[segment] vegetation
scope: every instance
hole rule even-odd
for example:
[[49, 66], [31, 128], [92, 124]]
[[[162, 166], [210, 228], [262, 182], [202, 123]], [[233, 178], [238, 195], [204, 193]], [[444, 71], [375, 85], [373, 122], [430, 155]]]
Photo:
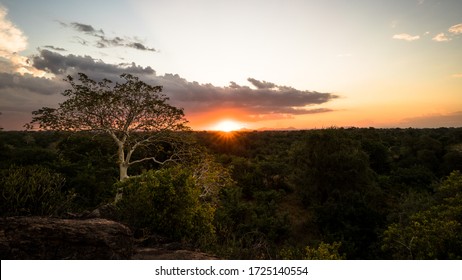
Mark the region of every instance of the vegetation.
[[68, 209], [73, 198], [72, 193], [61, 191], [65, 183], [65, 178], [60, 174], [52, 171], [45, 167], [36, 165], [28, 166], [12, 166], [5, 170], [1, 170], [0, 177], [0, 210], [4, 216], [29, 215], [37, 215], [41, 216], [58, 215]]
[[[62, 93], [67, 99], [57, 109], [45, 107], [33, 112], [34, 118], [28, 126], [33, 128], [36, 123], [40, 129], [63, 131], [88, 131], [108, 134], [113, 140], [117, 146], [117, 162], [119, 166], [119, 176], [120, 180], [128, 178], [128, 168], [132, 165], [146, 161], [151, 161], [160, 164], [173, 160], [178, 157], [179, 153], [178, 149], [170, 149], [170, 153], [163, 152], [166, 146], [178, 148], [182, 142], [172, 132], [186, 130], [183, 110], [167, 104], [168, 99], [165, 95], [161, 94], [162, 86], [150, 86], [131, 74], [123, 74], [119, 77], [126, 82], [113, 84], [111, 80], [104, 79], [100, 82], [94, 81], [83, 73], [79, 73], [79, 83], [75, 83], [73, 76], [68, 76], [67, 81], [71, 87]], [[151, 153], [142, 155], [135, 159], [135, 152], [148, 146]]]
[[215, 235], [213, 221], [215, 208], [212, 204], [201, 199], [201, 189], [192, 175], [191, 171], [180, 166], [175, 167], [148, 171], [140, 176], [128, 179], [118, 183], [117, 185], [123, 185], [124, 194], [122, 199], [117, 205], [121, 221], [125, 222], [135, 229], [142, 230], [145, 235], [148, 232], [153, 232], [167, 236], [172, 239], [203, 245], [214, 242]]
[[[114, 142], [110, 135], [85, 132], [76, 133], [51, 131], [31, 132], [0, 132], [0, 179], [2, 215], [48, 215], [59, 216], [67, 212], [91, 210], [100, 205], [111, 202], [117, 189], [123, 187], [123, 196], [116, 206], [119, 221], [128, 224], [139, 236], [155, 234], [196, 246], [225, 258], [238, 259], [462, 259], [462, 200], [462, 128], [421, 129], [356, 129], [329, 128], [320, 130], [300, 131], [235, 132], [225, 134], [218, 132], [188, 132], [187, 137], [195, 138], [195, 146], [188, 161], [161, 165], [148, 161], [139, 163], [133, 170], [141, 176], [133, 176], [119, 183]], [[154, 146], [146, 146], [143, 153], [158, 152]], [[178, 132], [177, 137], [184, 137], [184, 132]], [[165, 146], [166, 153], [174, 147]]]

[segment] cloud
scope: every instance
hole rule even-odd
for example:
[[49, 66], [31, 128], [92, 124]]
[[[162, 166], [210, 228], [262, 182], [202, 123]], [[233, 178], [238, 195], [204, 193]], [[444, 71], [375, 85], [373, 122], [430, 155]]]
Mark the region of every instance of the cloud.
[[402, 34], [396, 34], [391, 38], [395, 39], [409, 41], [409, 42], [414, 41], [420, 39], [420, 37], [419, 35], [415, 35], [415, 36], [404, 33], [400, 33]]
[[36, 77], [32, 75], [28, 74], [21, 75], [17, 73], [12, 74], [10, 73], [0, 73], [0, 92], [5, 89], [22, 90], [26, 90], [31, 92], [35, 92], [42, 95], [52, 95], [64, 89], [65, 83], [60, 79], [55, 80], [41, 77]]
[[19, 130], [23, 129], [23, 125], [31, 120], [31, 112], [45, 106], [55, 106], [64, 100], [63, 96], [58, 94], [69, 86], [62, 80], [62, 77], [51, 79], [36, 77], [29, 74], [22, 74], [0, 73], [0, 111], [3, 113], [2, 118], [2, 126], [7, 130]]
[[27, 48], [27, 38], [20, 29], [13, 24], [7, 17], [7, 9], [0, 5], [0, 72], [30, 74], [41, 76], [45, 74], [43, 71], [38, 71], [29, 64], [30, 60], [26, 57], [19, 54], [19, 53]]
[[[120, 79], [119, 75], [123, 73], [130, 73], [137, 76], [148, 84], [163, 86], [163, 91], [170, 99], [171, 105], [184, 108], [187, 117], [212, 111], [235, 111], [243, 112], [237, 118], [248, 121], [259, 121], [271, 119], [283, 119], [292, 118], [297, 115], [314, 114], [329, 112], [333, 110], [321, 106], [339, 97], [334, 94], [295, 89], [295, 88], [253, 78], [248, 79], [249, 85], [240, 85], [234, 82], [224, 87], [188, 81], [176, 74], [167, 74], [158, 76], [151, 67], [142, 67], [135, 64], [109, 64], [89, 56], [65, 55], [42, 48], [35, 57], [31, 58], [34, 68], [53, 74], [52, 78], [41, 78], [26, 74], [0, 73], [0, 111], [4, 111], [4, 118], [13, 115], [21, 119], [22, 124], [29, 122], [31, 118], [30, 112], [44, 106], [55, 107], [63, 100], [61, 94], [69, 85], [62, 80], [67, 74], [75, 77], [78, 72], [83, 72], [93, 79], [98, 80], [106, 78], [116, 82]], [[4, 125], [5, 129], [21, 129], [21, 127], [15, 127]]]
[[56, 75], [76, 74], [78, 72], [84, 72], [94, 76], [96, 80], [97, 78], [110, 76], [115, 77], [119, 75], [123, 72], [133, 73], [135, 75], [155, 75], [155, 71], [150, 67], [143, 68], [134, 64], [119, 66], [105, 63], [100, 60], [96, 60], [89, 56], [78, 56], [71, 54], [65, 56], [61, 54], [47, 50], [41, 50], [39, 54], [32, 58], [34, 67], [41, 70], [49, 72]]
[[[125, 37], [123, 38], [118, 36], [114, 37], [108, 37], [102, 29], [97, 29], [90, 25], [82, 23], [77, 22], [73, 22], [69, 24], [62, 22], [58, 22], [64, 27], [71, 28], [80, 33], [91, 36], [94, 38], [93, 45], [99, 48], [120, 47], [124, 47], [131, 48], [142, 51], [158, 52], [155, 48], [148, 47], [140, 40], [136, 38]], [[76, 36], [77, 42], [85, 46], [89, 45], [90, 41], [84, 39]]]
[[146, 51], [152, 51], [154, 52], [157, 51], [153, 48], [149, 48], [147, 47], [141, 43], [137, 42], [132, 42], [134, 43], [130, 43], [126, 45], [126, 46], [136, 49]]
[[[273, 83], [271, 83], [264, 81], [259, 81], [255, 79], [251, 78], [248, 78], [248, 81], [258, 89], [270, 89], [278, 87]], [[235, 84], [234, 82], [233, 87]]]
[[104, 35], [103, 29], [97, 30], [90, 25], [75, 22], [71, 22], [70, 25], [72, 27], [76, 30], [80, 32], [83, 32], [90, 35]]
[[321, 93], [313, 91], [305, 91], [286, 86], [277, 85], [273, 83], [250, 78], [247, 80], [257, 89], [253, 89], [248, 86], [241, 86], [232, 81], [229, 87], [219, 87], [208, 84], [200, 84], [196, 82], [189, 82], [177, 75], [169, 74], [156, 77], [153, 82], [164, 86], [164, 91], [170, 96], [172, 101], [176, 106], [183, 107], [187, 113], [200, 113], [206, 110], [225, 110], [229, 108], [238, 109], [242, 111], [248, 112], [248, 119], [256, 120], [271, 117], [281, 117], [286, 118], [289, 116], [327, 112], [332, 110], [324, 108], [311, 108], [314, 106], [326, 103], [338, 97], [338, 96], [328, 93]]
[[444, 34], [446, 33], [440, 33], [438, 34], [431, 39], [438, 42], [446, 42], [451, 40], [453, 40]]
[[220, 87], [209, 84], [200, 84], [196, 82], [191, 82], [175, 74], [166, 74], [162, 76], [157, 76], [155, 71], [150, 67], [143, 68], [134, 64], [123, 64], [117, 65], [104, 63], [100, 60], [96, 60], [89, 56], [64, 55], [46, 50], [41, 50], [40, 54], [33, 58], [34, 66], [39, 69], [48, 71], [56, 75], [63, 76], [69, 74], [74, 75], [78, 72], [83, 72], [94, 79], [106, 78], [116, 81], [121, 73], [126, 72], [136, 75], [148, 83], [163, 86], [164, 92], [168, 95], [175, 106], [184, 108], [187, 113], [200, 113], [211, 109], [215, 110], [227, 108], [237, 108], [255, 115], [296, 115], [328, 112], [330, 109], [314, 107], [328, 102], [338, 97], [333, 94], [313, 91], [299, 90], [292, 87], [277, 85], [273, 83], [252, 78], [247, 79], [252, 87], [231, 82], [228, 87]]
[[462, 78], [462, 73], [457, 73], [459, 74], [455, 74], [451, 75], [451, 77], [456, 78]]
[[27, 46], [27, 39], [23, 32], [18, 28], [10, 21], [6, 18], [7, 14], [6, 8], [0, 6], [0, 56], [7, 57], [12, 54], [18, 52], [25, 50]]
[[458, 24], [451, 26], [448, 30], [450, 33], [455, 34], [461, 34], [462, 32], [462, 23], [461, 23], [459, 24]]
[[67, 51], [66, 49], [59, 47], [52, 46], [50, 45], [45, 45], [47, 46], [43, 46], [43, 48], [52, 49], [50, 50], [59, 51]]

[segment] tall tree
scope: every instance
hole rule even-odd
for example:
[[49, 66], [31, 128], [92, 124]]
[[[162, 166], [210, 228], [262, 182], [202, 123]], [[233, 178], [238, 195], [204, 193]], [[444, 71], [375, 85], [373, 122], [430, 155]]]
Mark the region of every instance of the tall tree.
[[[122, 181], [128, 177], [128, 168], [135, 164], [146, 161], [153, 161], [159, 164], [163, 164], [177, 159], [181, 152], [179, 147], [181, 142], [176, 132], [188, 130], [183, 110], [167, 104], [169, 99], [162, 92], [162, 86], [152, 86], [142, 81], [137, 77], [130, 74], [124, 74], [120, 75], [122, 82], [114, 83], [107, 79], [97, 82], [91, 79], [83, 73], [79, 73], [79, 82], [75, 81], [72, 76], [68, 76], [66, 80], [72, 88], [65, 90], [62, 94], [68, 99], [55, 108], [44, 107], [31, 113], [35, 116], [28, 127], [38, 124], [40, 129], [68, 131], [90, 131], [100, 133], [106, 133], [111, 136], [117, 146], [117, 150], [120, 179]], [[145, 147], [151, 147], [150, 151], [154, 150], [163, 153], [133, 156], [136, 150]], [[165, 153], [165, 145], [173, 147], [173, 152]], [[151, 148], [156, 145], [155, 149]]]

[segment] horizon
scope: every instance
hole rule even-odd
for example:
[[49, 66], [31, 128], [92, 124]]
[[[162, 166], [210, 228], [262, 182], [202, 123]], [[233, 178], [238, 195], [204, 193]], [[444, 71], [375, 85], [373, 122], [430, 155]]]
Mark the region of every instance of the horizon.
[[240, 1], [234, 2], [203, 0], [193, 3], [186, 1], [120, 1], [116, 2], [84, 0], [78, 3], [23, 0], [0, 0], [0, 126], [5, 131], [20, 131], [32, 118], [31, 112], [46, 106], [55, 108], [64, 100], [61, 94], [68, 86], [62, 81], [64, 77], [82, 72], [94, 79], [114, 79], [123, 72], [131, 73], [147, 83], [162, 86], [172, 105], [183, 109], [190, 126], [195, 131], [213, 130], [221, 123], [229, 121], [221, 130], [306, 130], [329, 127], [420, 128], [462, 127], [462, 15], [462, 2], [453, 0], [359, 1], [348, 3], [339, 0], [325, 1]]

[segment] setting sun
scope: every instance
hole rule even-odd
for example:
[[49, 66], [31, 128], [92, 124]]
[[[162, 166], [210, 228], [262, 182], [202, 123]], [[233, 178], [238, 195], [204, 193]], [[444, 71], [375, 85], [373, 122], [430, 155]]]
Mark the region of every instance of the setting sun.
[[243, 128], [241, 124], [238, 122], [231, 120], [225, 120], [221, 121], [212, 127], [213, 130], [216, 130], [225, 132], [229, 132], [238, 130]]

